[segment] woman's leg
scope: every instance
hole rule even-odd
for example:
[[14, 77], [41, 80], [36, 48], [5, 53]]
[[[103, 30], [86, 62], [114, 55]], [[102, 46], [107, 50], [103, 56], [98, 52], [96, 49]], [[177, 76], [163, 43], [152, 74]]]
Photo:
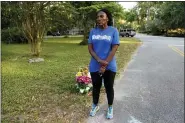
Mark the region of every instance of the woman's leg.
[[93, 102], [96, 106], [98, 103], [99, 99], [100, 91], [102, 84], [102, 76], [101, 78], [98, 72], [91, 72], [91, 76], [93, 87], [93, 94], [92, 92], [93, 96]]
[[109, 106], [113, 104], [114, 96], [114, 88], [113, 88], [115, 76], [116, 74], [116, 72], [113, 72], [109, 70], [106, 70], [103, 76], [104, 80], [104, 85], [106, 90], [108, 102]]

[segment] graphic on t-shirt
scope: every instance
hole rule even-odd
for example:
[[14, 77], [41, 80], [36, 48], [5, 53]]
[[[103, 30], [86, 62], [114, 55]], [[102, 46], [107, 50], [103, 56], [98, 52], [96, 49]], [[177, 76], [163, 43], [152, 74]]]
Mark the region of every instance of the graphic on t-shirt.
[[92, 35], [92, 40], [106, 40], [110, 41], [111, 40], [111, 36], [103, 35]]

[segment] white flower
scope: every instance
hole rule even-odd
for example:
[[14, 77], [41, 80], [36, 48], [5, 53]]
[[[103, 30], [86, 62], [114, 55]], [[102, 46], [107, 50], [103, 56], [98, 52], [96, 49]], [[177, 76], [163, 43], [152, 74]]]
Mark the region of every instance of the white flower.
[[75, 85], [78, 90], [79, 86], [78, 83], [77, 85], [76, 83]]
[[80, 93], [84, 93], [84, 89], [80, 89]]
[[91, 78], [90, 72], [88, 72], [88, 77]]
[[91, 82], [90, 84], [89, 82], [88, 87], [92, 87], [93, 86]]
[[90, 87], [86, 87], [86, 91], [89, 91], [90, 89]]

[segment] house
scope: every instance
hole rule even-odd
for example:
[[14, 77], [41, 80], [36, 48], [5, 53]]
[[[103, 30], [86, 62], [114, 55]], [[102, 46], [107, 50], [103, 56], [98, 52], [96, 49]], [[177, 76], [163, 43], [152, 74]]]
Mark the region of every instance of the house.
[[70, 35], [79, 35], [83, 34], [83, 29], [80, 29], [76, 27], [72, 29], [67, 31], [67, 34]]

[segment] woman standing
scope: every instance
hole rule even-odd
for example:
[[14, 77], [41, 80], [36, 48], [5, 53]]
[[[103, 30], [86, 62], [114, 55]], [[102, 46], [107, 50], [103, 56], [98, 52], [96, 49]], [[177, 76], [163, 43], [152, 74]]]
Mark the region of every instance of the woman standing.
[[96, 24], [96, 27], [91, 30], [90, 33], [88, 43], [88, 50], [92, 57], [91, 58], [89, 69], [90, 70], [93, 86], [93, 101], [92, 108], [90, 112], [90, 116], [95, 116], [96, 112], [100, 109], [99, 108], [98, 104], [100, 91], [102, 83], [102, 79], [104, 79], [104, 84], [106, 91], [108, 103], [108, 107], [107, 116], [105, 116], [109, 119], [113, 118], [113, 110], [114, 90], [113, 88], [115, 76], [116, 75], [117, 67], [115, 56], [115, 54], [119, 45], [119, 34], [117, 29], [112, 26], [113, 24], [112, 20], [113, 21], [111, 13], [107, 10], [103, 9], [97, 12]]

